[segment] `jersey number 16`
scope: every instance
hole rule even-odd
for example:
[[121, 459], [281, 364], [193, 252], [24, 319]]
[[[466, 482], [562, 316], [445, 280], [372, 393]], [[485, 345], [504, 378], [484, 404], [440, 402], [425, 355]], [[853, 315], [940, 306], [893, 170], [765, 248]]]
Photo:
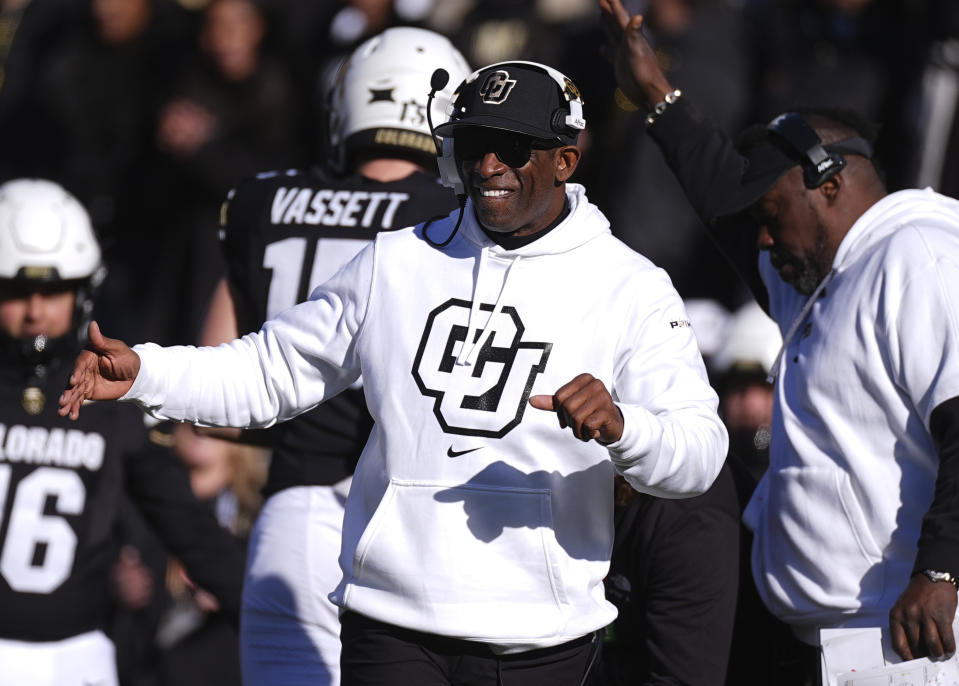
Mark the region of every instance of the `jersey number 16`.
[[[5, 510], [7, 498], [11, 490], [15, 491], [5, 537], [0, 543], [0, 573], [12, 589], [18, 592], [51, 593], [69, 577], [72, 570], [77, 543], [76, 533], [62, 515], [77, 515], [83, 512], [86, 492], [83, 482], [75, 472], [51, 467], [39, 467], [10, 489], [11, 465], [0, 465], [0, 518]], [[47, 499], [55, 498], [56, 515], [45, 513]]]

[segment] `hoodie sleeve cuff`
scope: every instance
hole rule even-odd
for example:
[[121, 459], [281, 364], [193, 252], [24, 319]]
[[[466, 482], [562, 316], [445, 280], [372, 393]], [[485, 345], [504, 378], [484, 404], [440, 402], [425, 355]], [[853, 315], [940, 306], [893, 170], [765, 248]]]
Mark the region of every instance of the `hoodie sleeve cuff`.
[[163, 350], [159, 345], [152, 343], [134, 345], [133, 350], [140, 358], [140, 369], [129, 391], [118, 400], [125, 401], [130, 401], [147, 408], [154, 408], [162, 406], [167, 394], [165, 378], [163, 371], [162, 356]]
[[611, 459], [616, 466], [626, 468], [631, 466], [648, 453], [653, 445], [658, 443], [662, 428], [649, 411], [639, 406], [627, 405], [616, 403], [623, 415], [624, 423], [623, 433], [619, 441], [606, 445]]

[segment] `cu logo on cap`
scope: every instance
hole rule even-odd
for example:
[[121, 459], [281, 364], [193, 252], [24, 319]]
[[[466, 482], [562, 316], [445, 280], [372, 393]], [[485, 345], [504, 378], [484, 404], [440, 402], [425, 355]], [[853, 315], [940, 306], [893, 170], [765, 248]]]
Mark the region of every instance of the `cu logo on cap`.
[[515, 85], [516, 81], [509, 78], [508, 72], [502, 70], [498, 70], [490, 74], [486, 79], [479, 92], [483, 102], [489, 104], [502, 104], [506, 100], [512, 89]]

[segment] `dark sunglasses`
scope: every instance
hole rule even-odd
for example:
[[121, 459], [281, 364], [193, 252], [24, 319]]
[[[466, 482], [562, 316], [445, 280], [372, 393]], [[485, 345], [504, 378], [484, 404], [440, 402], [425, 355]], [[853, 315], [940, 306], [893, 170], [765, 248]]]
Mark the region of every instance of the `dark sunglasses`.
[[513, 168], [520, 168], [530, 161], [533, 149], [547, 150], [559, 146], [555, 141], [544, 140], [518, 133], [493, 129], [475, 129], [461, 128], [454, 134], [454, 153], [457, 161], [470, 161], [480, 159], [491, 152], [503, 163]]

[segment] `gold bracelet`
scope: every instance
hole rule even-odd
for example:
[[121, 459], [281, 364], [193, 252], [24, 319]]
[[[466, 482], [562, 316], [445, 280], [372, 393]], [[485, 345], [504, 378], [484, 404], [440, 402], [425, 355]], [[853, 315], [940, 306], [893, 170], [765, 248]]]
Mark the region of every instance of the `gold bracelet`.
[[651, 112], [646, 116], [645, 121], [646, 126], [650, 126], [655, 122], [656, 118], [664, 112], [668, 106], [676, 102], [682, 94], [681, 89], [676, 89], [671, 92], [666, 94], [663, 101], [657, 103]]
[[634, 112], [638, 110], [639, 106], [632, 102], [618, 86], [614, 92], [614, 104], [620, 109], [627, 112]]

